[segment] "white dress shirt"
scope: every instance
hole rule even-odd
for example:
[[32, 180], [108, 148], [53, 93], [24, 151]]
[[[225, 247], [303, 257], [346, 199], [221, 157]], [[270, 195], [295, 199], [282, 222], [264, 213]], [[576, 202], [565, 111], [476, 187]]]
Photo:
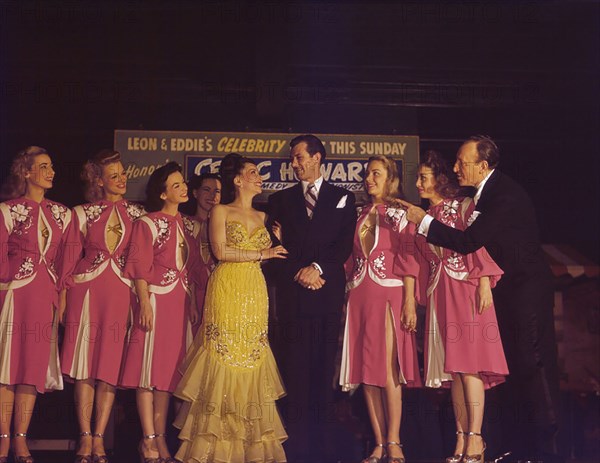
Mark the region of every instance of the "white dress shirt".
[[[316, 190], [316, 192], [317, 200], [323, 181], [323, 176], [321, 176], [313, 182]], [[301, 181], [303, 192], [304, 197], [307, 193], [308, 185], [311, 183], [306, 181]]]

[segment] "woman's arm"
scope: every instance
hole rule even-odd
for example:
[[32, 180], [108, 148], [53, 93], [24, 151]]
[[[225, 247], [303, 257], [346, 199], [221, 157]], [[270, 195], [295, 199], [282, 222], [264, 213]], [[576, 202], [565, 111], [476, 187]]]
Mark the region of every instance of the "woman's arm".
[[148, 288], [148, 284], [146, 280], [140, 279], [135, 279], [134, 282], [137, 296], [139, 301], [140, 307], [140, 317], [139, 322], [142, 328], [146, 331], [152, 331], [153, 327], [153, 311], [151, 306], [149, 293]]
[[415, 278], [412, 276], [403, 276], [404, 290], [404, 298], [401, 318], [401, 322], [405, 329], [412, 332], [416, 331], [417, 316], [416, 315], [415, 285]]
[[480, 313], [492, 306], [493, 302], [493, 298], [491, 289], [490, 278], [486, 276], [479, 278], [479, 284], [477, 288], [477, 308]]

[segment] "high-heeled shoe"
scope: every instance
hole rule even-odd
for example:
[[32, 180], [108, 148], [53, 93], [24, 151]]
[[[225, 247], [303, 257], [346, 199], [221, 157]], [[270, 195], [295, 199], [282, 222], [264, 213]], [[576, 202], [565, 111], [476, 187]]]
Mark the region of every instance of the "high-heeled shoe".
[[[0, 463], [8, 463], [8, 456], [0, 456]], [[10, 438], [11, 437], [10, 434], [0, 434], [0, 439], [6, 438]]]
[[[470, 455], [465, 455], [463, 462], [464, 463], [484, 463], [484, 455], [486, 448], [486, 444], [482, 437], [483, 448], [480, 454]], [[481, 433], [469, 432], [468, 431], [467, 436], [477, 436], [481, 437], [482, 435]]]
[[[392, 457], [390, 454], [389, 449], [388, 447], [387, 457], [387, 463], [405, 463], [405, 457]], [[404, 447], [400, 443], [391, 441], [386, 444], [389, 447], [391, 445], [395, 445], [400, 448]]]
[[[92, 452], [92, 463], [109, 463], [109, 460], [106, 454], [101, 455], [96, 453]], [[104, 439], [104, 434], [96, 433], [95, 433], [91, 435], [93, 438]]]
[[[13, 454], [14, 462], [17, 463], [34, 463], [34, 458], [30, 455], [22, 456], [18, 456], [15, 454]], [[24, 433], [15, 433], [13, 437], [14, 438], [16, 438], [21, 437], [26, 439], [28, 434]]]
[[385, 449], [384, 444], [376, 444], [375, 447], [381, 447], [382, 449], [382, 456], [380, 457], [376, 457], [376, 456], [372, 454], [368, 457], [362, 460], [361, 463], [383, 463], [384, 460], [386, 455], [385, 453]]
[[[465, 451], [464, 450], [466, 447], [466, 440], [467, 439], [463, 438], [464, 442], [463, 448], [463, 452], [461, 453], [453, 454], [455, 455], [446, 458], [446, 463], [461, 463], [463, 459]], [[463, 431], [456, 431], [457, 436], [461, 434], [465, 435], [466, 433]]]
[[[171, 456], [164, 458], [163, 456], [161, 459], [161, 463], [182, 463], [181, 461]], [[156, 437], [159, 438], [165, 438], [166, 440], [166, 434], [164, 433], [159, 433], [161, 434], [156, 434]]]
[[162, 463], [163, 460], [159, 457], [161, 456], [155, 457], [146, 457], [144, 454], [144, 448], [143, 444], [145, 439], [150, 439], [148, 440], [156, 439], [157, 435], [155, 434], [152, 434], [148, 435], [143, 435], [143, 437], [138, 447], [138, 451], [140, 456], [140, 463]]
[[[89, 454], [76, 454], [75, 456], [74, 463], [92, 463], [92, 458], [91, 454], [87, 453]], [[89, 436], [93, 436], [91, 432], [85, 431], [87, 432], [81, 432], [79, 435], [80, 438]]]

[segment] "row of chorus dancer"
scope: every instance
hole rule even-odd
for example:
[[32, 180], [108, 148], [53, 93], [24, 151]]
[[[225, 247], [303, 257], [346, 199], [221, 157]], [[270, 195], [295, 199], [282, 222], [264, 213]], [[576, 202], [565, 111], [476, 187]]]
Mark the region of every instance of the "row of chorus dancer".
[[[497, 327], [490, 289], [502, 272], [483, 249], [466, 256], [438, 247], [428, 246], [407, 218], [406, 212], [398, 203], [401, 192], [397, 169], [394, 161], [383, 156], [374, 156], [368, 160], [364, 187], [372, 201], [359, 214], [355, 235], [353, 253], [346, 266], [348, 274], [346, 313], [340, 381], [343, 390], [350, 391], [362, 384], [376, 445], [364, 463], [378, 463], [382, 461], [401, 463], [405, 461], [400, 440], [400, 426], [402, 407], [401, 384], [412, 387], [421, 385], [414, 334], [416, 327], [416, 300], [427, 306], [425, 353], [425, 386], [431, 387], [451, 386], [457, 429], [456, 453], [447, 459], [447, 463], [456, 463], [463, 460], [472, 463], [483, 459], [481, 432], [484, 403], [484, 389], [502, 383], [508, 372], [499, 335], [491, 341], [478, 334], [473, 338], [450, 339], [447, 328], [452, 325], [464, 327], [471, 325]], [[420, 196], [431, 203], [430, 212], [454, 227], [465, 228], [474, 208], [471, 199], [456, 196], [458, 189], [455, 177], [446, 164], [436, 153], [428, 153], [419, 170], [417, 185]]]
[[[115, 386], [136, 389], [136, 400], [144, 438], [140, 441], [139, 450], [142, 461], [172, 462], [166, 439], [167, 417], [171, 394], [180, 378], [177, 368], [191, 342], [192, 328], [198, 318], [198, 309], [194, 302], [193, 291], [197, 267], [199, 223], [179, 214], [178, 206], [188, 200], [188, 190], [177, 163], [167, 163], [152, 174], [146, 187], [146, 209], [123, 199], [127, 180], [118, 152], [103, 150], [85, 165], [83, 175], [86, 185], [86, 198], [92, 202], [74, 208], [76, 219], [67, 232], [71, 249], [63, 256], [62, 287], [67, 290], [65, 337], [62, 350], [63, 374], [75, 382], [75, 400], [80, 429], [80, 438], [75, 463], [104, 463], [108, 461], [103, 445], [103, 435], [114, 399]], [[95, 408], [95, 431], [91, 433], [91, 408]]]

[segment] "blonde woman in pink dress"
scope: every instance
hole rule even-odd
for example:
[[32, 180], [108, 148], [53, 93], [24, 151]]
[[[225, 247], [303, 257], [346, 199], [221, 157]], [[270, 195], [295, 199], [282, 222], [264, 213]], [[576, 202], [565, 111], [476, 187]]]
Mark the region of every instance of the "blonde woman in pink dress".
[[[68, 378], [75, 381], [75, 407], [80, 430], [80, 440], [75, 459], [75, 463], [108, 463], [103, 438], [113, 404], [133, 297], [133, 282], [124, 276], [123, 271], [130, 245], [133, 222], [145, 213], [142, 207], [122, 198], [126, 192], [127, 178], [118, 152], [106, 149], [101, 151], [91, 160], [85, 164], [82, 174], [85, 183], [86, 197], [90, 202], [73, 208], [73, 218], [67, 232], [67, 247], [64, 255], [61, 275], [62, 287], [68, 288], [65, 331], [61, 352], [62, 373]], [[90, 422], [94, 414], [94, 430], [93, 435]]]
[[[427, 302], [425, 355], [425, 381], [427, 387], [438, 387], [451, 383], [451, 392], [455, 416], [457, 440], [454, 455], [446, 459], [447, 463], [483, 463], [485, 444], [481, 435], [485, 398], [485, 390], [503, 382], [508, 371], [496, 319], [491, 290], [503, 273], [483, 247], [469, 255], [462, 255], [450, 250], [426, 243], [425, 237], [418, 235], [417, 244], [422, 256], [424, 273], [424, 281], [428, 281], [425, 298]], [[425, 161], [420, 165], [417, 182], [417, 188], [421, 197], [430, 200], [429, 214], [447, 225], [463, 230], [476, 218], [473, 201], [469, 198], [455, 198], [458, 189], [454, 175], [448, 166], [436, 152], [428, 152]]]
[[340, 383], [343, 390], [349, 391], [362, 384], [376, 445], [371, 454], [363, 463], [379, 463], [387, 452], [389, 463], [403, 463], [404, 459], [400, 437], [400, 426], [402, 407], [402, 385], [420, 386], [420, 377], [416, 353], [415, 335], [416, 324], [415, 279], [420, 272], [414, 252], [415, 227], [407, 222], [404, 210], [393, 205], [393, 201], [399, 194], [400, 184], [396, 162], [381, 155], [369, 158], [365, 181], [365, 188], [371, 199], [371, 203], [363, 208], [359, 216], [355, 233], [353, 253], [347, 265], [349, 276], [347, 284], [347, 315], [344, 336]]
[[5, 463], [8, 456], [11, 422], [14, 428], [12, 447], [15, 463], [32, 463], [33, 459], [29, 452], [26, 441], [27, 434], [34, 408], [37, 393], [63, 388], [57, 345], [57, 331], [58, 315], [54, 309], [64, 307], [64, 298], [59, 298], [58, 279], [59, 256], [64, 243], [65, 231], [71, 219], [71, 211], [65, 206], [45, 198], [46, 191], [52, 188], [55, 174], [51, 158], [43, 148], [30, 146], [18, 154], [11, 165], [10, 174], [3, 193], [8, 200], [0, 204], [0, 235], [2, 250], [0, 293], [0, 407], [2, 414], [0, 425], [0, 463]]
[[156, 170], [150, 177], [146, 190], [147, 199], [146, 206], [147, 214], [135, 222], [131, 239], [132, 245], [125, 268], [125, 276], [134, 280], [139, 304], [134, 312], [134, 322], [126, 349], [122, 370], [120, 385], [129, 388], [136, 388], [136, 398], [143, 434], [139, 447], [141, 460], [145, 463], [164, 463], [175, 462], [168, 449], [165, 435], [170, 398], [181, 377], [177, 368], [183, 359], [191, 340], [191, 324], [196, 322], [198, 314], [191, 302], [191, 295], [194, 289], [189, 279], [197, 262], [196, 241], [199, 228], [198, 223], [179, 214], [178, 205], [188, 200], [187, 187], [177, 163], [170, 162]]

